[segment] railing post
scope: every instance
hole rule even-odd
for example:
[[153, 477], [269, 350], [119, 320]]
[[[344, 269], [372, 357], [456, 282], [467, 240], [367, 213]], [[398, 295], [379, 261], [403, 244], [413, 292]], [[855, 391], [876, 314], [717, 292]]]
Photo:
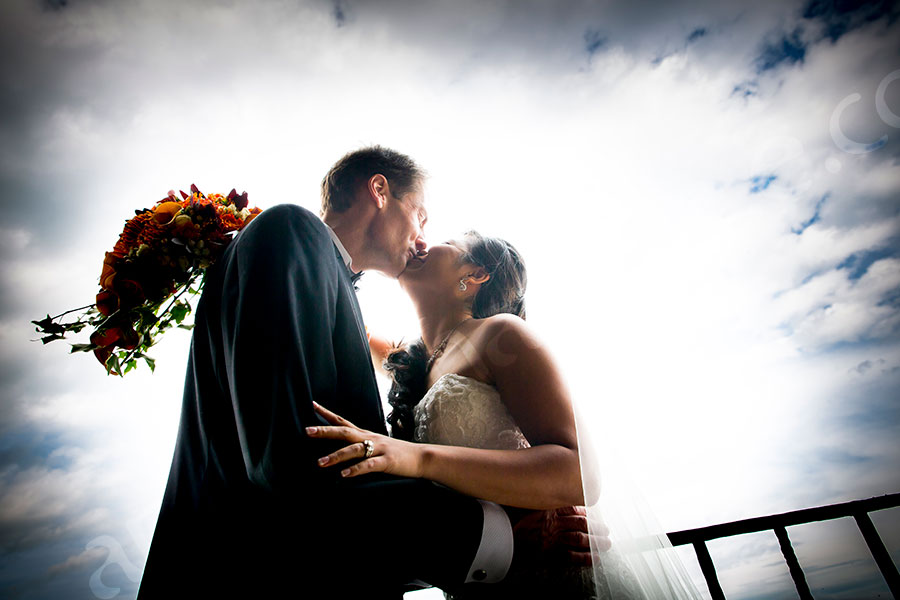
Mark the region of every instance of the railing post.
[[867, 512], [861, 512], [853, 515], [862, 534], [881, 572], [885, 579], [891, 592], [894, 597], [900, 599], [900, 575], [898, 575], [898, 570], [872, 522]]
[[785, 527], [779, 526], [773, 528], [783, 554], [788, 566], [801, 600], [813, 600], [810, 588], [794, 551]]
[[725, 600], [706, 542], [710, 540], [769, 530], [775, 532], [801, 599], [812, 599], [811, 592], [791, 544], [786, 529], [790, 526], [853, 516], [894, 597], [900, 600], [900, 574], [869, 517], [870, 512], [900, 507], [900, 492], [882, 496], [749, 519], [668, 533], [668, 537], [673, 546], [692, 544], [713, 600]]
[[698, 559], [699, 564], [707, 583], [712, 600], [726, 600], [719, 582], [717, 578], [716, 571], [704, 540], [696, 540], [693, 543]]

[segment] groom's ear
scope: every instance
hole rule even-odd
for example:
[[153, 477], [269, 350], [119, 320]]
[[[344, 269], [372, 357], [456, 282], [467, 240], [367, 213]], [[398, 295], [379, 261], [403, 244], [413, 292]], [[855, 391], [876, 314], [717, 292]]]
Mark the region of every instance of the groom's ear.
[[367, 186], [368, 198], [373, 202], [379, 210], [384, 207], [390, 194], [388, 181], [384, 175], [380, 174], [375, 174], [368, 179]]

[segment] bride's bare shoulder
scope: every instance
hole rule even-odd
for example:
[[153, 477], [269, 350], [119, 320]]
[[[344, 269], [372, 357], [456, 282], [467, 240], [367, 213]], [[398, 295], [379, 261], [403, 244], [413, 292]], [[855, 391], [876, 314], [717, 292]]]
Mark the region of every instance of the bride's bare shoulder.
[[519, 316], [508, 313], [498, 313], [498, 314], [488, 317], [479, 320], [481, 327], [491, 330], [504, 330], [508, 329], [513, 330], [516, 328], [522, 328], [526, 327], [526, 322]]
[[503, 363], [510, 353], [517, 353], [532, 351], [543, 345], [523, 319], [515, 315], [504, 313], [485, 318], [479, 325], [477, 346], [480, 350], [481, 358], [489, 367], [498, 362]]

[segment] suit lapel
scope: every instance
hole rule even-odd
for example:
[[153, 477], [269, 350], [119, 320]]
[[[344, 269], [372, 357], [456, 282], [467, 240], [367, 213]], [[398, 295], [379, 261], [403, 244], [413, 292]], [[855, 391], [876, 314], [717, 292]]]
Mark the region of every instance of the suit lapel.
[[336, 245], [334, 248], [336, 259], [340, 264], [342, 274], [340, 278], [342, 286], [346, 288], [349, 293], [354, 314], [361, 336], [366, 342], [368, 348], [368, 343], [360, 307], [356, 295], [356, 289], [354, 282], [353, 274], [343, 261], [343, 259]]
[[[339, 278], [344, 291], [350, 298], [351, 305], [357, 326], [360, 342], [364, 346], [366, 355], [368, 359], [368, 370], [370, 374], [373, 389], [377, 392], [378, 387], [370, 350], [361, 311], [356, 294], [356, 288], [353, 284], [353, 274], [344, 262], [338, 248], [334, 245], [335, 258], [340, 265], [340, 274]], [[381, 430], [385, 421], [383, 409], [380, 398], [375, 402], [379, 417], [379, 421], [382, 425]], [[354, 279], [358, 279], [359, 275], [358, 273]]]

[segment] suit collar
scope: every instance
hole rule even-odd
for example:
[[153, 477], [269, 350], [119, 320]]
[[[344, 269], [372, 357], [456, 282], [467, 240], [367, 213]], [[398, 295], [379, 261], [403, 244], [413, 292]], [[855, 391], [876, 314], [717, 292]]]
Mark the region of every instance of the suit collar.
[[328, 232], [332, 240], [339, 252], [343, 262], [352, 273], [352, 258], [342, 243], [337, 235], [331, 227], [325, 223]]
[[347, 268], [350, 276], [351, 283], [356, 291], [356, 283], [363, 274], [363, 272], [354, 272], [352, 268], [352, 258], [341, 242], [339, 238], [332, 228], [323, 222], [325, 225], [328, 232], [341, 259]]

